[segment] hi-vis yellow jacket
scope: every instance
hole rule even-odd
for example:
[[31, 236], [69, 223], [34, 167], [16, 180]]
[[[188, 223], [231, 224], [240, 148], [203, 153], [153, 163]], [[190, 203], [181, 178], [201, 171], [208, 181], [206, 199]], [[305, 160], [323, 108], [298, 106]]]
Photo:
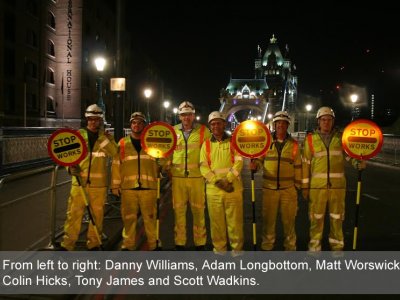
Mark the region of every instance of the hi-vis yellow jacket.
[[284, 141], [284, 145], [281, 152], [278, 151], [274, 140], [265, 156], [259, 157], [256, 161], [258, 165], [263, 165], [263, 188], [270, 189], [286, 189], [294, 186], [298, 189], [301, 189], [302, 179], [302, 165], [299, 147], [298, 146], [298, 142], [291, 137], [289, 137]]
[[212, 137], [204, 142], [200, 153], [201, 173], [205, 178], [207, 185], [206, 184], [207, 193], [219, 194], [223, 191], [214, 185], [217, 180], [225, 178], [233, 184], [235, 192], [243, 191], [243, 186], [240, 175], [243, 165], [243, 159], [232, 146], [230, 138], [226, 135], [221, 142], [217, 141], [214, 137]]
[[169, 163], [171, 168], [171, 172], [172, 176], [177, 177], [202, 177], [199, 169], [200, 165], [199, 160], [200, 150], [204, 140], [208, 139], [211, 135], [209, 131], [205, 125], [195, 124], [187, 140], [185, 139], [182, 128], [182, 124], [178, 124], [174, 126], [174, 128], [177, 135], [177, 144], [175, 150]]
[[[88, 150], [87, 156], [78, 164], [81, 169], [81, 177], [83, 186], [90, 184], [91, 187], [108, 187], [108, 182], [107, 159], [112, 157], [116, 154], [118, 150], [117, 145], [112, 136], [105, 135], [103, 130], [99, 130], [98, 138], [94, 145], [93, 149], [90, 149], [87, 129], [83, 128], [79, 130], [79, 132], [85, 140]], [[79, 185], [77, 180], [75, 176], [73, 176], [72, 181], [72, 185]]]
[[352, 159], [345, 154], [342, 147], [342, 134], [336, 130], [333, 132], [331, 141], [328, 148], [326, 147], [320, 135], [318, 130], [308, 134], [304, 142], [303, 159], [303, 188], [333, 188], [346, 189], [346, 181], [344, 169], [344, 164], [345, 160], [351, 161], [354, 166], [357, 162], [357, 160]]
[[156, 159], [147, 154], [143, 149], [138, 153], [131, 141], [130, 135], [121, 139], [118, 144], [119, 148], [119, 153], [113, 157], [112, 169], [111, 188], [132, 189], [157, 189], [157, 178], [159, 170], [159, 167]]

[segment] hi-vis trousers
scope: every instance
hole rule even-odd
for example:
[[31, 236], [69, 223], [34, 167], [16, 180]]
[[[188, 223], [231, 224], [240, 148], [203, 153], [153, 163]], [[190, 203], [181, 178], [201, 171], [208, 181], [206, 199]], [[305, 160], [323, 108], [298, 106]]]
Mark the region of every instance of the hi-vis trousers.
[[[70, 251], [74, 249], [76, 241], [78, 240], [83, 216], [86, 211], [86, 205], [81, 191], [81, 187], [73, 185], [70, 192], [70, 196], [68, 200], [67, 217], [64, 226], [64, 236], [61, 245], [63, 247]], [[104, 206], [107, 195], [107, 187], [92, 187], [86, 186], [85, 188], [91, 212], [96, 224], [100, 238], [101, 238], [104, 212]], [[92, 225], [90, 223], [87, 234], [87, 248], [89, 249], [100, 246], [100, 243]]]
[[193, 178], [188, 178], [172, 177], [172, 190], [173, 204], [175, 219], [175, 245], [184, 246], [186, 245], [187, 238], [186, 231], [186, 214], [188, 201], [190, 204], [193, 219], [193, 237], [195, 246], [202, 246], [206, 244], [205, 208], [205, 182], [203, 177]]
[[122, 236], [123, 238], [122, 249], [135, 250], [136, 244], [136, 234], [137, 218], [139, 210], [140, 209], [143, 220], [145, 230], [148, 244], [148, 249], [153, 250], [156, 248], [157, 228], [156, 228], [157, 190], [122, 190], [121, 197], [121, 214], [124, 225]]
[[345, 207], [345, 197], [346, 189], [310, 189], [309, 217], [310, 219], [310, 234], [309, 251], [320, 251], [324, 224], [324, 218], [327, 205], [329, 210], [330, 218], [330, 227], [329, 240], [331, 251], [338, 251], [343, 250], [344, 244], [344, 240], [342, 228], [342, 224], [344, 219]]
[[286, 251], [296, 251], [296, 243], [295, 220], [297, 212], [297, 192], [294, 186], [289, 188], [280, 190], [263, 189], [263, 203], [262, 212], [263, 218], [262, 241], [261, 249], [266, 250], [272, 250], [274, 246], [276, 233], [275, 234], [278, 211], [279, 208], [284, 234], [284, 247]]
[[231, 193], [221, 192], [215, 194], [207, 193], [207, 201], [208, 211], [210, 219], [211, 237], [214, 249], [214, 252], [223, 252], [227, 251], [228, 238], [232, 251], [242, 251], [244, 242], [243, 225], [243, 204], [242, 191], [236, 191]]

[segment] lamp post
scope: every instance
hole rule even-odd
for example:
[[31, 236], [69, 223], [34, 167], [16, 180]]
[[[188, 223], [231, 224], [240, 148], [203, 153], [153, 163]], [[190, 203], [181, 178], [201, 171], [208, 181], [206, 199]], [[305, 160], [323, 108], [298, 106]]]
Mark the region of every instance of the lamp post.
[[170, 105], [170, 102], [167, 100], [163, 102], [163, 105], [165, 109], [165, 114], [164, 119], [166, 123], [167, 121], [167, 110]]
[[351, 103], [352, 101], [351, 116], [351, 121], [353, 121], [355, 117], [355, 107], [356, 103], [358, 100], [358, 95], [356, 94], [351, 94], [350, 97]]
[[94, 62], [99, 75], [98, 76], [96, 80], [97, 86], [98, 98], [97, 105], [102, 109], [103, 113], [103, 123], [106, 124], [106, 121], [105, 116], [106, 110], [104, 102], [102, 96], [102, 85], [103, 79], [101, 75], [101, 73], [104, 69], [106, 62], [105, 58], [101, 57], [96, 57], [98, 58], [95, 58]]
[[312, 109], [312, 105], [311, 104], [307, 104], [305, 107], [306, 111], [306, 120], [305, 131], [308, 131], [309, 129], [309, 113]]
[[272, 121], [270, 120], [273, 118], [273, 114], [272, 113], [268, 113], [268, 115], [267, 116], [269, 121], [268, 122], [268, 127], [271, 131], [273, 128], [273, 126], [271, 126]]
[[173, 109], [174, 117], [174, 125], [178, 124], [177, 123], [177, 118], [178, 108], [174, 107]]
[[147, 122], [150, 122], [150, 118], [149, 105], [149, 100], [153, 93], [153, 92], [150, 88], [146, 88], [144, 91], [144, 95], [146, 99], [147, 103]]

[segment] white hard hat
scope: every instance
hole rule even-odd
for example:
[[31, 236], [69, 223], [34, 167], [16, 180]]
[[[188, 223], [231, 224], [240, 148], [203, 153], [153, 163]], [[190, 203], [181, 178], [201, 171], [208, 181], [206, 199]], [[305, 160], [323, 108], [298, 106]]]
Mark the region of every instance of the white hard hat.
[[208, 118], [208, 122], [209, 124], [212, 120], [217, 119], [223, 119], [221, 120], [225, 121], [225, 117], [224, 116], [221, 112], [218, 111], [214, 111], [210, 113]]
[[96, 117], [103, 118], [103, 111], [97, 104], [93, 104], [88, 106], [85, 112], [85, 117]]
[[273, 118], [273, 122], [275, 122], [280, 120], [287, 121], [289, 125], [290, 123], [290, 118], [289, 114], [285, 111], [280, 111], [276, 112]]
[[323, 116], [325, 115], [329, 115], [333, 117], [334, 119], [335, 117], [335, 115], [333, 110], [331, 109], [333, 108], [327, 107], [322, 107], [320, 108], [319, 109], [317, 113], [316, 118], [317, 119], [318, 119]]
[[146, 118], [144, 114], [141, 112], [136, 112], [132, 113], [130, 118], [130, 122], [132, 122], [132, 120], [137, 119], [139, 119], [143, 121], [144, 122], [146, 122]]
[[179, 114], [192, 113], [194, 114], [195, 112], [194, 106], [191, 102], [187, 101], [184, 101], [179, 105], [178, 110]]

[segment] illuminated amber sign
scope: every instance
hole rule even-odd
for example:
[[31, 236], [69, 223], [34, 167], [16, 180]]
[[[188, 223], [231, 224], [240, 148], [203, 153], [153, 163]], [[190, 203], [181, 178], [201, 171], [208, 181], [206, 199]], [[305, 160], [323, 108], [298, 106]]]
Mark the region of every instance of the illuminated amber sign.
[[236, 128], [234, 132], [232, 137], [232, 141], [233, 145], [240, 155], [250, 158], [254, 158], [259, 157], [265, 154], [270, 146], [271, 140], [271, 135], [269, 129], [263, 123], [259, 121], [248, 120], [241, 123]]
[[177, 141], [177, 137], [174, 128], [170, 125], [166, 123], [162, 122], [154, 122], [145, 127], [142, 134], [141, 141], [142, 146], [146, 153], [153, 157], [158, 158], [164, 158], [169, 156], [174, 150], [176, 146]]
[[342, 136], [342, 144], [345, 151], [349, 156], [354, 158], [367, 160], [375, 156], [380, 152], [383, 142], [383, 136], [380, 128], [373, 122], [369, 120], [359, 119], [349, 124], [345, 129]]

